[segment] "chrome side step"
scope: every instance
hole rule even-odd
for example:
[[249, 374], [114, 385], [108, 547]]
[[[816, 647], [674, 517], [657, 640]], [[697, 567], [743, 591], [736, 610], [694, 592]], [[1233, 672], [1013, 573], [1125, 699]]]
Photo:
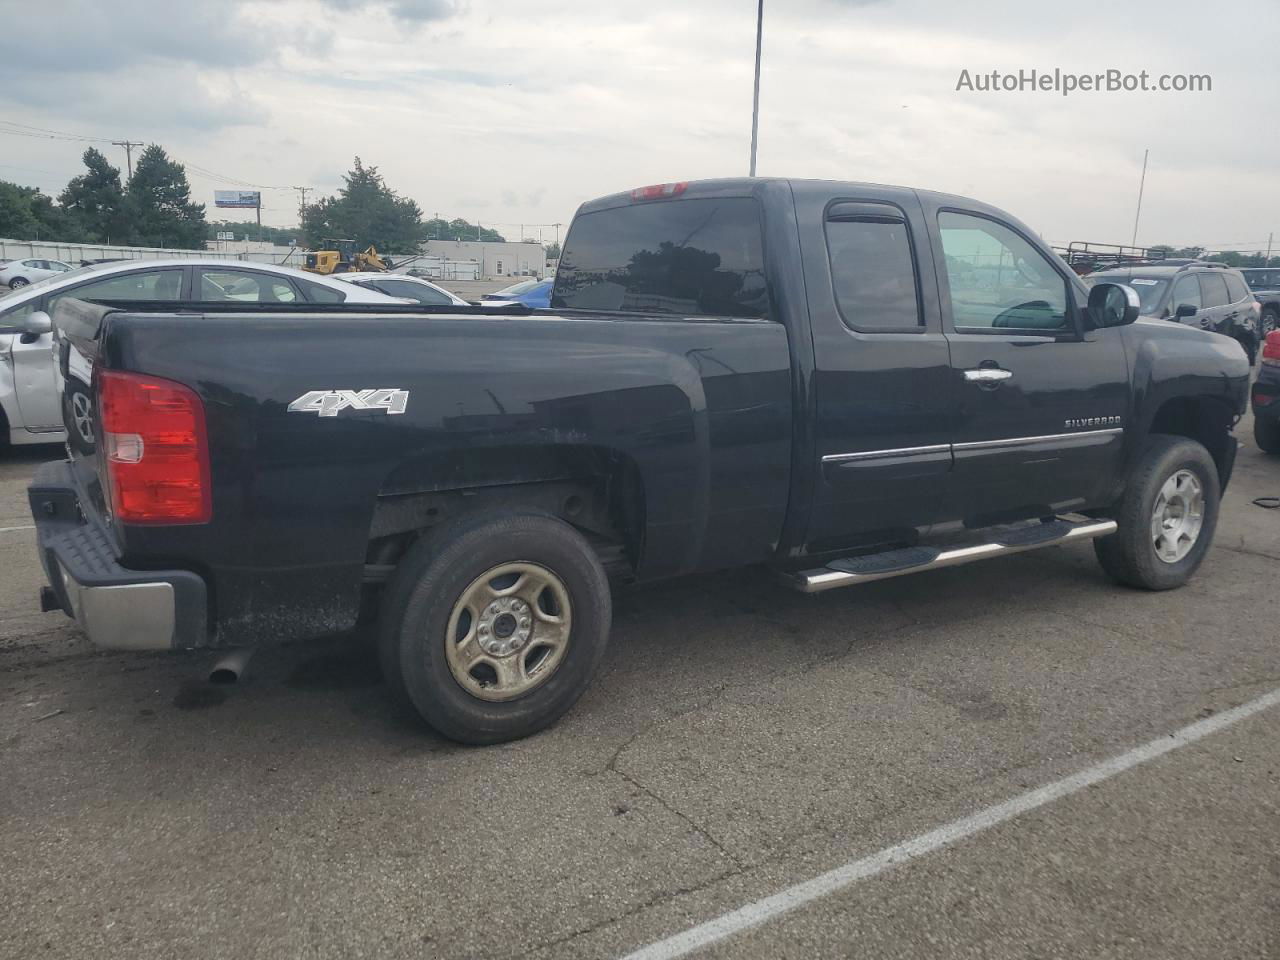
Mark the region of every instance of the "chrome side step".
[[992, 532], [991, 540], [985, 542], [948, 548], [914, 547], [831, 561], [826, 566], [784, 575], [788, 583], [800, 592], [813, 593], [923, 571], [958, 565], [1057, 544], [1106, 536], [1117, 531], [1117, 523], [1112, 520], [1073, 521], [1060, 519], [1044, 523]]

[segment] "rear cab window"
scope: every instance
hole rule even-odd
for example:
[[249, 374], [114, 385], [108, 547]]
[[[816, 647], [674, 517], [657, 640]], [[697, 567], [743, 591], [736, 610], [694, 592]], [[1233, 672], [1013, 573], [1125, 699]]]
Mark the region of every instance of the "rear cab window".
[[840, 202], [828, 208], [825, 220], [826, 243], [836, 306], [845, 325], [860, 332], [904, 332], [924, 330], [912, 240], [904, 212], [892, 204], [879, 202]]
[[582, 213], [573, 221], [559, 265], [551, 303], [553, 308], [604, 311], [655, 315], [767, 319], [769, 308], [764, 268], [761, 214], [757, 201], [747, 197], [693, 198], [634, 202], [633, 204]]
[[1230, 301], [1224, 275], [1217, 273], [1200, 273], [1199, 279], [1204, 307], [1215, 307], [1227, 305]]
[[1231, 303], [1237, 303], [1245, 300], [1251, 298], [1251, 292], [1241, 277], [1231, 273], [1224, 274], [1227, 285]]

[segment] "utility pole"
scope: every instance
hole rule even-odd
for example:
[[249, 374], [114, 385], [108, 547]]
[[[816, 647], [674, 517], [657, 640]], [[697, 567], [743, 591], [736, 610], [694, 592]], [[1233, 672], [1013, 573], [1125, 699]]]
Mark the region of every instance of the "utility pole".
[[559, 234], [560, 228], [562, 224], [557, 222], [552, 225], [556, 228], [555, 242], [558, 248], [559, 245]]
[[1136, 241], [1142, 201], [1145, 183], [1145, 175], [1147, 168], [1149, 149], [1144, 150], [1144, 158], [1137, 204], [1132, 242], [1132, 246], [1136, 247]]
[[1264, 261], [1264, 266], [1270, 266], [1271, 255], [1274, 233], [1270, 233], [1268, 240], [1266, 257]]
[[314, 189], [306, 186], [293, 186], [292, 188], [299, 192], [300, 196], [299, 219], [299, 224], [300, 228], [305, 215], [306, 203], [306, 194], [310, 192]]
[[762, 40], [763, 0], [758, 0], [758, 8], [755, 59], [752, 123], [749, 177], [756, 177], [756, 171], [759, 98]]
[[123, 147], [126, 153], [128, 176], [128, 180], [131, 180], [132, 174], [131, 151], [133, 147], [141, 147], [143, 144], [139, 142], [125, 140], [121, 141], [111, 141], [112, 145]]

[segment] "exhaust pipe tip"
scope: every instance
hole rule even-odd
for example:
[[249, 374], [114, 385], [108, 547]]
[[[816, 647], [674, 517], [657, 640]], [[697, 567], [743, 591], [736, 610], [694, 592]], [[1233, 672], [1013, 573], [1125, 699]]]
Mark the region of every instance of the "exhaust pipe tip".
[[230, 652], [216, 662], [210, 670], [208, 676], [208, 682], [217, 685], [230, 685], [239, 682], [245, 675], [249, 661], [254, 651], [250, 648], [241, 648]]

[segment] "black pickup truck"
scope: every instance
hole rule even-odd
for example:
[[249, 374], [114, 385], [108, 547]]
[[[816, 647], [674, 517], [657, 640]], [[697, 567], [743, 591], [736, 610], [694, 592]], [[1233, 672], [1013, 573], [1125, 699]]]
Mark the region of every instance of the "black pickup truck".
[[1103, 282], [1088, 289], [1032, 231], [1000, 210], [956, 196], [858, 183], [730, 179], [643, 187], [583, 204], [568, 233], [549, 309], [63, 303], [56, 319], [63, 379], [88, 379], [96, 408], [96, 443], [41, 468], [28, 492], [49, 585], [42, 602], [73, 614], [95, 642], [107, 648], [232, 648], [348, 630], [363, 616], [378, 619], [383, 668], [390, 688], [446, 736], [479, 744], [521, 737], [550, 724], [577, 700], [601, 661], [610, 627], [611, 586], [746, 564], [772, 565], [788, 585], [808, 593], [1093, 537], [1101, 565], [1118, 582], [1153, 590], [1182, 585], [1206, 556], [1237, 450], [1231, 429], [1247, 403], [1249, 367], [1238, 343], [1209, 332], [1139, 317], [1133, 289]]

